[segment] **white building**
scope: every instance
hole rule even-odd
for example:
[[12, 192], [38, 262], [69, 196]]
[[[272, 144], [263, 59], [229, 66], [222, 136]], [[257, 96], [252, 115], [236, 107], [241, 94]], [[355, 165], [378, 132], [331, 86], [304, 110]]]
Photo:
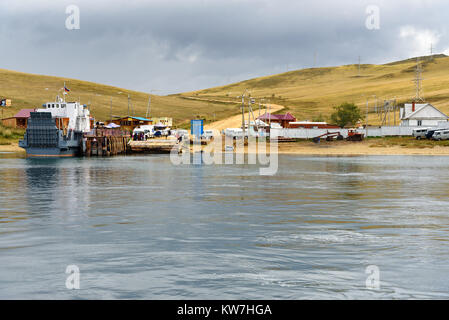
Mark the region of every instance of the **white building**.
[[405, 104], [404, 107], [400, 109], [401, 126], [431, 126], [429, 127], [437, 126], [441, 124], [441, 122], [448, 122], [449, 117], [440, 111], [432, 105], [427, 103], [421, 104], [412, 103], [410, 104]]

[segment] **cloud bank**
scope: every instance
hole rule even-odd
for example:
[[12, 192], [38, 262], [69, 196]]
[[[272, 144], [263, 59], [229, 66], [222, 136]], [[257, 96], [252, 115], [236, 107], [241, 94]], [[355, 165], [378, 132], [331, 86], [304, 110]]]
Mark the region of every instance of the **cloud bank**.
[[[195, 0], [145, 1], [131, 0], [87, 1], [83, 0], [59, 1], [3, 0], [0, 4], [0, 45], [0, 68], [76, 78], [159, 94], [187, 91], [221, 85], [254, 77], [314, 66], [328, 66], [356, 63], [360, 55], [362, 63], [382, 63], [430, 53], [431, 44], [435, 53], [449, 53], [449, 41], [447, 13], [449, 8], [447, 1], [398, 0], [394, 1], [344, 1], [318, 0], [313, 1], [261, 0]], [[66, 29], [67, 5], [77, 5], [80, 11], [80, 29], [70, 30]], [[367, 29], [367, 6], [379, 7], [379, 29]]]

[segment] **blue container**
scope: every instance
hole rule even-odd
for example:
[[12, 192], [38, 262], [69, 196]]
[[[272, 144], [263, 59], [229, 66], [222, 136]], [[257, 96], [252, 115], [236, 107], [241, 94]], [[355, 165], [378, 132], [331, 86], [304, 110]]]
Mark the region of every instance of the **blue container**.
[[198, 138], [202, 135], [204, 131], [203, 128], [203, 120], [191, 120], [191, 135], [193, 135], [197, 137]]

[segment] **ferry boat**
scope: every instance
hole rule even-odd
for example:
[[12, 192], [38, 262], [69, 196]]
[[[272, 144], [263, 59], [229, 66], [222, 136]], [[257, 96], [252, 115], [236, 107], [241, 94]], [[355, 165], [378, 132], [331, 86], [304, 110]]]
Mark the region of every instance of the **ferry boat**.
[[83, 143], [83, 134], [90, 131], [90, 112], [86, 105], [82, 105], [78, 102], [65, 102], [65, 96], [69, 90], [64, 86], [64, 98], [57, 96], [55, 102], [48, 102], [43, 105], [42, 109], [37, 109], [36, 112], [31, 112], [28, 121], [27, 128], [23, 140], [19, 140], [19, 147], [24, 148], [28, 156], [45, 157], [77, 156], [79, 153]]

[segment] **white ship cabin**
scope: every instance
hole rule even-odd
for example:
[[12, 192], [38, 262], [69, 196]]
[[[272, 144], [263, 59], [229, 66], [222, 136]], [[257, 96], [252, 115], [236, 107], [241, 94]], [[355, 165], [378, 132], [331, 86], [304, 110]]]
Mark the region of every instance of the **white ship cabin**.
[[79, 102], [70, 102], [60, 101], [58, 102], [49, 102], [43, 105], [43, 109], [38, 109], [37, 112], [51, 112], [52, 117], [64, 120], [64, 125], [69, 129], [77, 131], [88, 132], [90, 131], [90, 112], [86, 105], [80, 105]]
[[449, 118], [448, 116], [440, 111], [435, 107], [429, 103], [425, 103], [421, 104], [412, 103], [410, 104], [405, 104], [400, 110], [401, 126], [419, 126], [432, 127], [437, 126], [441, 124], [441, 122], [447, 122]]

